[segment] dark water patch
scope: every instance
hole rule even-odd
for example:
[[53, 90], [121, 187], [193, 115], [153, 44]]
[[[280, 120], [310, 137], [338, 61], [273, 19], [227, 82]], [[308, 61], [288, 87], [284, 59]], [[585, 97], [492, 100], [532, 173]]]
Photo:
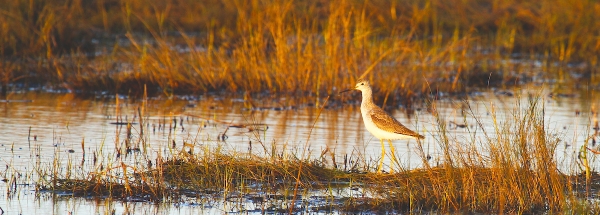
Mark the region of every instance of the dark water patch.
[[33, 100], [0, 100], [0, 103], [28, 103], [33, 102]]

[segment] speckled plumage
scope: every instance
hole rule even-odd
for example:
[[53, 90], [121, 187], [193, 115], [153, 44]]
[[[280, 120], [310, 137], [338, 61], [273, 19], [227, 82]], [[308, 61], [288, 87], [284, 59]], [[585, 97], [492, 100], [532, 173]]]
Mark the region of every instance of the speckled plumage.
[[[365, 126], [370, 133], [381, 140], [381, 159], [377, 168], [377, 172], [381, 174], [381, 168], [383, 165], [383, 157], [385, 157], [385, 145], [383, 145], [383, 140], [387, 140], [392, 150], [392, 154], [394, 154], [394, 147], [391, 140], [406, 139], [423, 139], [425, 137], [407, 128], [401, 123], [382, 109], [373, 103], [373, 92], [370, 82], [361, 78], [353, 89], [357, 90], [361, 90], [363, 98], [362, 103], [360, 103], [360, 112], [362, 115]], [[395, 156], [392, 156], [392, 161], [390, 164], [390, 173], [394, 171], [394, 164]], [[350, 89], [342, 91], [345, 92], [351, 91]]]
[[[362, 79], [359, 80], [354, 89], [362, 92], [361, 114], [366, 128], [373, 135], [381, 140], [382, 150], [382, 156], [378, 168], [378, 173], [382, 172], [383, 158], [385, 155], [385, 147], [382, 140], [387, 140], [392, 150], [392, 154], [394, 154], [394, 149], [391, 140], [402, 139], [423, 139], [425, 137], [407, 128], [382, 109], [374, 104], [372, 97], [372, 90], [369, 81]], [[390, 173], [394, 171], [393, 167], [395, 156], [392, 156], [392, 161], [390, 164]], [[348, 90], [342, 91], [347, 93]]]
[[407, 128], [383, 110], [378, 107], [376, 109], [372, 109], [368, 114], [369, 114], [373, 122], [378, 128], [388, 132], [405, 135], [410, 136], [416, 138], [423, 139], [423, 136]]
[[408, 139], [423, 139], [423, 136], [407, 128], [394, 118], [382, 109], [373, 103], [371, 86], [369, 81], [361, 79], [358, 82], [355, 89], [362, 91], [362, 95], [363, 97], [361, 105], [361, 111], [366, 128], [376, 137], [383, 140]]

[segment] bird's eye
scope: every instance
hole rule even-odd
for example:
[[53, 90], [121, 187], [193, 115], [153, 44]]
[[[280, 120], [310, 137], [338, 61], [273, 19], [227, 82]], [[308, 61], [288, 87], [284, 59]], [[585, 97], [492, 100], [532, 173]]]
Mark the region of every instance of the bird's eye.
[[361, 85], [364, 85], [364, 83], [361, 83]]

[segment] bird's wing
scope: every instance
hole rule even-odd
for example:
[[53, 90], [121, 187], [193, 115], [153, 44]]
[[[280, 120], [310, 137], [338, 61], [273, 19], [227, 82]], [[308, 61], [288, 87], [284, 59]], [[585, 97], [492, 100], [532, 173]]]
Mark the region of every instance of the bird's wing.
[[422, 139], [425, 137], [407, 128], [380, 108], [375, 108], [369, 112], [371, 118], [374, 123], [378, 128], [383, 130], [389, 132], [406, 135]]

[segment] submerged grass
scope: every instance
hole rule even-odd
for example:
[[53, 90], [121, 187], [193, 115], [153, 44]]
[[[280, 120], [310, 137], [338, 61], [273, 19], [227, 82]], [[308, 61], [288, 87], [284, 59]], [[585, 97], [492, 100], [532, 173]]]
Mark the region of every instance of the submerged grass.
[[421, 94], [435, 92], [464, 92], [475, 86], [514, 84], [535, 80], [553, 79], [561, 86], [577, 81], [586, 84], [596, 83], [600, 42], [598, 38], [600, 6], [598, 2], [585, 0], [531, 1], [439, 1], [435, 0], [393, 1], [253, 1], [219, 0], [188, 1], [106, 0], [91, 2], [78, 0], [68, 1], [17, 0], [0, 5], [0, 22], [3, 26], [0, 35], [0, 70], [4, 88], [13, 83], [28, 85], [47, 84], [76, 91], [111, 91], [141, 96], [145, 84], [151, 93], [233, 92], [260, 93], [330, 94], [347, 87], [364, 75], [383, 90], [375, 92], [377, 97], [392, 103], [399, 103], [401, 98], [413, 98]]
[[[60, 168], [57, 163], [46, 168], [38, 167], [41, 176], [38, 185], [41, 190], [67, 192], [77, 196], [100, 197], [114, 197], [130, 200], [138, 199], [161, 202], [184, 201], [183, 197], [194, 198], [209, 197], [207, 201], [216, 201], [217, 197], [224, 198], [246, 196], [259, 203], [277, 202], [276, 206], [264, 210], [287, 212], [309, 210], [413, 212], [432, 211], [453, 212], [534, 213], [540, 212], [561, 213], [593, 213], [598, 211], [599, 205], [593, 200], [600, 185], [600, 178], [591, 166], [583, 161], [565, 164], [557, 156], [560, 136], [547, 127], [543, 98], [531, 96], [526, 104], [518, 103], [502, 122], [496, 120], [497, 113], [493, 104], [488, 108], [494, 119], [493, 131], [486, 130], [468, 102], [464, 103], [465, 111], [466, 136], [458, 138], [453, 136], [446, 128], [447, 121], [433, 109], [438, 125], [437, 130], [433, 131], [436, 147], [440, 150], [435, 161], [429, 159], [420, 141], [415, 145], [416, 153], [422, 161], [418, 168], [408, 168], [398, 164], [394, 174], [376, 174], [367, 159], [358, 155], [352, 155], [342, 163], [332, 160], [333, 164], [328, 164], [324, 157], [312, 158], [276, 149], [274, 144], [269, 146], [258, 142], [264, 148], [263, 155], [227, 151], [218, 146], [204, 145], [199, 152], [170, 149], [171, 154], [150, 158], [144, 150], [130, 153], [123, 152], [121, 156], [110, 155], [94, 163], [91, 174], [82, 171], [77, 174], [70, 172], [72, 168]], [[355, 190], [357, 194], [335, 194], [338, 199], [325, 206], [307, 208], [311, 191], [324, 190], [328, 192], [341, 185], [340, 189]], [[473, 124], [469, 126], [467, 118], [475, 119]], [[295, 194], [296, 185], [300, 185], [301, 191]], [[134, 165], [127, 165], [127, 155]], [[593, 159], [591, 152], [587, 157], [578, 159]]]

